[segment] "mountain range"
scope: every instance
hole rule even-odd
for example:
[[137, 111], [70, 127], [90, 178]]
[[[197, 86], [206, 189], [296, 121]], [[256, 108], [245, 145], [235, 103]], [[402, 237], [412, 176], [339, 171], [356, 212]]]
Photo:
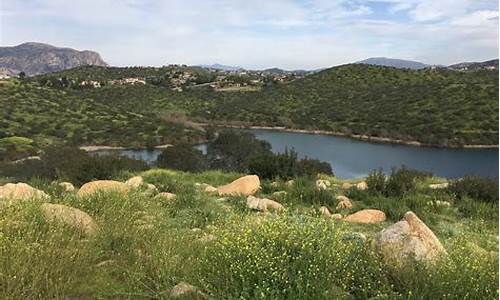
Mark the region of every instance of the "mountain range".
[[29, 76], [58, 71], [73, 68], [78, 66], [87, 65], [107, 66], [108, 65], [97, 52], [87, 50], [81, 51], [69, 48], [63, 48], [41, 43], [28, 42], [16, 46], [8, 47], [0, 47], [0, 75], [15, 76], [22, 72]]
[[216, 64], [204, 65], [196, 65], [199, 67], [210, 69], [228, 71], [240, 71], [244, 70], [244, 69], [238, 66], [232, 66], [215, 63]]
[[[97, 52], [85, 50], [81, 51], [69, 48], [63, 48], [41, 43], [32, 42], [28, 42], [16, 46], [6, 47], [0, 47], [0, 75], [17, 76], [21, 71], [30, 76], [59, 71], [85, 65], [108, 66], [108, 65]], [[374, 57], [356, 62], [358, 64], [364, 64], [417, 70], [435, 66], [416, 61], [381, 57]], [[454, 64], [447, 67], [443, 66], [437, 66], [458, 71], [486, 69], [498, 69], [498, 58], [483, 62], [466, 62]], [[262, 70], [254, 70], [272, 74], [286, 74], [293, 73], [303, 75], [320, 71], [323, 69], [309, 71], [303, 70], [297, 70], [289, 71], [278, 68], [270, 68]], [[238, 66], [232, 66], [215, 63], [208, 65], [198, 65], [198, 67], [217, 70], [232, 71], [242, 71], [246, 70]]]
[[397, 68], [418, 69], [422, 69], [428, 67], [430, 67], [430, 65], [415, 61], [399, 59], [388, 58], [384, 57], [374, 57], [359, 61], [356, 63], [360, 64], [365, 64], [383, 66], [393, 67]]

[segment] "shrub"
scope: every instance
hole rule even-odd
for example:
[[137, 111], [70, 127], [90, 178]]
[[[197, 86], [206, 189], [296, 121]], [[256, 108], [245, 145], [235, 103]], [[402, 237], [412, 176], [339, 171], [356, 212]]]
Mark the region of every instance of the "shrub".
[[206, 159], [200, 150], [196, 149], [191, 145], [187, 144], [178, 145], [166, 148], [157, 158], [157, 166], [167, 168], [191, 172], [198, 172], [202, 171], [206, 169], [208, 164]]
[[385, 195], [390, 196], [399, 197], [409, 192], [412, 192], [416, 190], [416, 180], [422, 180], [427, 177], [432, 176], [432, 173], [426, 172], [422, 172], [417, 170], [409, 169], [403, 166], [398, 169], [393, 169], [390, 176], [387, 181], [385, 187]]
[[368, 187], [368, 191], [372, 194], [382, 194], [385, 192], [386, 182], [386, 177], [382, 170], [373, 170], [369, 175], [366, 180]]
[[254, 157], [272, 154], [270, 143], [256, 139], [254, 134], [240, 131], [224, 130], [219, 133], [217, 138], [207, 146], [207, 155], [211, 168], [242, 172], [248, 172], [249, 167], [249, 163]]
[[449, 186], [448, 190], [456, 196], [458, 200], [468, 197], [478, 200], [486, 202], [494, 203], [498, 203], [499, 199], [499, 190], [498, 179], [493, 179], [484, 177], [474, 176], [466, 176], [464, 178], [452, 181]]
[[6, 137], [0, 139], [0, 161], [7, 161], [14, 160], [29, 156], [36, 154], [36, 150], [33, 144], [33, 140], [28, 138], [22, 137], [12, 136], [14, 137]]
[[[58, 179], [70, 181], [74, 184], [79, 185], [92, 180], [101, 179], [112, 179], [123, 171], [137, 172], [146, 169], [147, 165], [143, 161], [113, 154], [107, 155], [91, 155], [86, 152], [75, 147], [67, 146], [53, 146], [46, 149], [41, 158], [41, 166], [34, 163], [32, 167], [34, 171], [30, 175], [52, 179]], [[22, 174], [20, 170], [17, 174]], [[18, 168], [22, 168], [21, 164]]]
[[258, 175], [259, 177], [271, 179], [277, 177], [284, 179], [288, 179], [300, 176], [315, 176], [320, 173], [332, 175], [332, 170], [329, 163], [318, 161], [320, 160], [306, 158], [299, 160], [296, 151], [285, 149], [285, 153], [271, 154], [273, 153], [255, 157], [249, 162], [249, 170], [250, 172]]

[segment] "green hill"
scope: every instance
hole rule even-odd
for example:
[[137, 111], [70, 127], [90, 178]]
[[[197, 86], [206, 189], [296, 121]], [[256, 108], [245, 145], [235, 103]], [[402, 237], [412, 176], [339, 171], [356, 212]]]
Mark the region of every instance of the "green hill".
[[[348, 135], [365, 135], [445, 146], [478, 145], [498, 145], [498, 73], [494, 71], [459, 72], [443, 69], [407, 70], [367, 65], [352, 64], [331, 68], [288, 83], [267, 83], [260, 91], [244, 92], [218, 92], [206, 85], [196, 87], [196, 83], [206, 82], [214, 79], [214, 75], [205, 69], [180, 66], [156, 68], [126, 68], [82, 67], [32, 78], [22, 84], [12, 80], [0, 85], [0, 102], [3, 106], [0, 130], [4, 136], [39, 136], [69, 140], [77, 143], [140, 146], [187, 140], [192, 141], [199, 140], [203, 134], [191, 122], [206, 122], [227, 125], [283, 126], [296, 129], [332, 131]], [[181, 92], [172, 90], [171, 82], [183, 77], [183, 73], [191, 76]], [[146, 84], [109, 84], [125, 78], [143, 78]], [[103, 84], [99, 87], [82, 86], [81, 81], [95, 80]]]
[[323, 71], [286, 85], [276, 85], [257, 94], [243, 94], [217, 98], [206, 107], [193, 109], [193, 115], [215, 121], [236, 122], [244, 122], [254, 125], [283, 126], [302, 129], [335, 131], [350, 134], [360, 134], [406, 140], [414, 140], [428, 144], [445, 145], [482, 144], [498, 144], [498, 73], [493, 71], [485, 71], [465, 73], [442, 70], [405, 70], [383, 67], [360, 65], [346, 65]]

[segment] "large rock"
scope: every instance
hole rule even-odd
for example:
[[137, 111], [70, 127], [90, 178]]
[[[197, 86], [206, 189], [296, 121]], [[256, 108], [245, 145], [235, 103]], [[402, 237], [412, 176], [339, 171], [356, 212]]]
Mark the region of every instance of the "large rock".
[[264, 198], [259, 198], [252, 196], [248, 196], [247, 199], [247, 206], [251, 209], [253, 209], [266, 212], [267, 211], [271, 209], [278, 212], [282, 211], [284, 208], [281, 204], [277, 202], [270, 199]]
[[408, 263], [419, 261], [433, 261], [447, 255], [446, 251], [440, 242], [434, 234], [412, 211], [406, 213], [403, 219], [378, 233], [375, 239], [376, 248], [386, 263], [394, 267], [400, 267]]
[[226, 185], [217, 188], [219, 195], [240, 195], [247, 196], [255, 194], [259, 190], [260, 186], [260, 181], [258, 176], [254, 175], [249, 175], [240, 178]]
[[363, 182], [360, 182], [356, 184], [356, 188], [361, 191], [367, 190], [368, 188], [368, 186], [366, 182], [365, 181], [361, 181]]
[[60, 182], [58, 185], [63, 188], [65, 192], [74, 192], [75, 190], [75, 188], [73, 184], [69, 182]]
[[129, 186], [129, 187], [133, 189], [137, 189], [141, 187], [144, 183], [144, 181], [142, 177], [140, 176], [135, 176], [133, 177], [132, 177], [125, 182], [125, 184]]
[[351, 200], [348, 197], [340, 195], [336, 197], [337, 203], [336, 210], [347, 209], [351, 209], [353, 205], [352, 204]]
[[353, 185], [352, 184], [348, 182], [344, 182], [341, 187], [342, 187], [342, 189], [346, 190], [350, 189]]
[[89, 196], [94, 194], [98, 192], [116, 192], [125, 193], [130, 191], [130, 186], [122, 182], [115, 181], [111, 180], [99, 180], [86, 183], [80, 188], [77, 194], [79, 196]]
[[8, 183], [0, 187], [0, 200], [13, 201], [29, 199], [34, 198], [43, 199], [47, 199], [50, 197], [46, 193], [42, 191], [32, 187], [25, 183]]
[[345, 221], [353, 223], [361, 223], [366, 224], [382, 222], [386, 220], [386, 216], [384, 212], [379, 210], [373, 209], [364, 209], [359, 211], [344, 218]]
[[330, 188], [331, 184], [332, 183], [328, 180], [325, 180], [320, 179], [316, 180], [316, 188], [319, 190], [326, 190]]
[[71, 207], [59, 204], [44, 203], [41, 205], [41, 209], [46, 219], [50, 221], [54, 221], [63, 223], [67, 225], [75, 228], [87, 234], [91, 235], [95, 233], [97, 229], [97, 227], [94, 221], [91, 216], [84, 212], [78, 209]]
[[319, 210], [320, 214], [326, 217], [331, 217], [332, 215], [330, 211], [326, 206], [321, 206]]

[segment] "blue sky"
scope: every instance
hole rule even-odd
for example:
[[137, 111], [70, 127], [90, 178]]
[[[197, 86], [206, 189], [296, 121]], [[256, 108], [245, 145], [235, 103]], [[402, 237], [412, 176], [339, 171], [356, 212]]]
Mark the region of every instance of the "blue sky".
[[297, 1], [283, 0], [86, 0], [0, 0], [0, 45], [6, 46], [33, 41], [68, 47], [98, 51], [107, 62], [113, 65], [163, 65], [172, 63], [201, 64], [221, 63], [249, 68], [279, 67], [289, 69], [313, 69], [357, 61], [368, 57], [381, 56], [416, 60], [432, 64], [448, 64], [464, 61], [480, 61], [498, 57], [498, 2], [490, 0], [304, 0]]

